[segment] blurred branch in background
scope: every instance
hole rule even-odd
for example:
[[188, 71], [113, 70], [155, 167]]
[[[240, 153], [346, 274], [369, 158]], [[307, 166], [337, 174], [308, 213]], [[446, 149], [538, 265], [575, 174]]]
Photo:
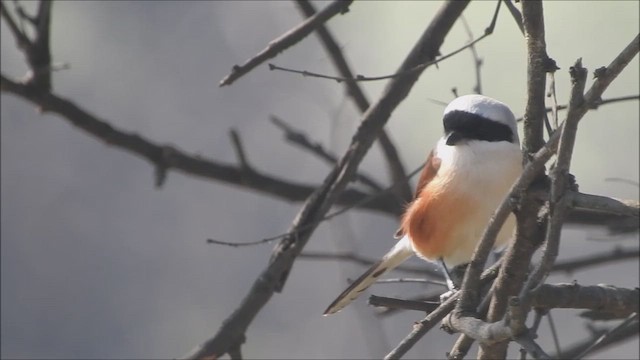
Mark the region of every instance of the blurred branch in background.
[[[191, 175], [247, 188], [290, 201], [301, 201], [307, 198], [318, 185], [307, 185], [267, 175], [251, 167], [241, 165], [237, 166], [214, 161], [198, 155], [189, 154], [169, 145], [157, 144], [150, 140], [137, 134], [126, 132], [111, 125], [106, 121], [90, 113], [71, 101], [51, 93], [40, 94], [32, 90], [31, 85], [15, 82], [0, 73], [0, 88], [2, 92], [14, 94], [40, 107], [43, 112], [56, 113], [73, 125], [107, 144], [130, 152], [148, 161], [156, 168], [162, 168], [164, 172], [175, 169]], [[402, 209], [393, 196], [385, 193], [376, 198], [372, 198], [362, 207], [392, 214], [399, 214]], [[360, 203], [370, 195], [355, 189], [347, 189], [338, 198], [336, 203], [346, 205]]]

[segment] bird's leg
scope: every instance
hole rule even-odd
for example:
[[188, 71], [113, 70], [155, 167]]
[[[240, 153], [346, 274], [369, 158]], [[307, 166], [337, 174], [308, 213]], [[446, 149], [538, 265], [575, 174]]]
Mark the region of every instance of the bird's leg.
[[457, 290], [458, 290], [456, 284], [453, 280], [450, 272], [446, 264], [442, 258], [439, 259], [439, 260], [442, 267], [443, 268], [447, 286], [449, 290], [449, 292], [453, 292]]
[[454, 266], [453, 268], [449, 269], [441, 257], [440, 263], [444, 271], [446, 281], [449, 291], [443, 293], [440, 297], [441, 302], [445, 301], [459, 290], [467, 268], [468, 263]]
[[459, 290], [461, 286], [466, 270], [468, 266], [468, 263], [457, 265], [449, 269], [441, 257], [440, 263], [444, 271], [446, 282], [449, 289], [447, 292], [443, 293], [440, 297], [441, 302], [445, 301]]

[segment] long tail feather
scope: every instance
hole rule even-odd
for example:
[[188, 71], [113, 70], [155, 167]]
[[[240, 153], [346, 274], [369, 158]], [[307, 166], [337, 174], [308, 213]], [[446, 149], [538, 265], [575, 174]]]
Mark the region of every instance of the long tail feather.
[[334, 300], [324, 312], [325, 316], [338, 312], [354, 300], [371, 285], [382, 275], [399, 265], [412, 255], [413, 251], [406, 235], [378, 262], [374, 264], [363, 274], [357, 279]]

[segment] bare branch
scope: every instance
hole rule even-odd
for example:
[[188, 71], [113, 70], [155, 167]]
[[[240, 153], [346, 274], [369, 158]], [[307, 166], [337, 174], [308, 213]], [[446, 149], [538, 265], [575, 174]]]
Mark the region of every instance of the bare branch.
[[[548, 320], [549, 326], [553, 340], [554, 340], [554, 346], [557, 353], [560, 353], [561, 351], [559, 338], [553, 318], [549, 309], [547, 312], [546, 310], [546, 316]], [[540, 311], [536, 311], [537, 314]]]
[[[378, 139], [384, 155], [386, 159], [392, 183], [397, 184], [396, 192], [402, 204], [407, 201], [411, 201], [412, 193], [408, 180], [406, 182], [406, 170], [393, 143], [389, 137], [386, 131], [383, 130], [380, 134]], [[340, 48], [327, 28], [323, 24], [316, 29], [316, 31], [321, 41], [334, 65], [338, 70], [342, 77], [349, 78], [353, 78], [353, 74]], [[361, 113], [363, 113], [369, 108], [370, 104], [361, 88], [357, 82], [348, 80], [344, 82], [348, 94], [355, 103]], [[297, 0], [296, 2], [305, 16], [310, 17], [316, 13], [312, 4], [306, 0]]]
[[26, 49], [31, 45], [31, 41], [27, 36], [17, 25], [15, 21], [5, 6], [4, 1], [0, 2], [0, 14], [7, 24], [11, 32], [15, 39], [17, 47], [20, 49]]
[[[430, 311], [428, 315], [422, 320], [414, 325], [412, 332], [401, 341], [396, 348], [395, 348], [385, 356], [385, 360], [401, 358], [404, 354], [414, 346], [420, 338], [435, 326], [448, 314], [455, 308], [455, 304], [459, 296], [458, 292], [434, 309], [430, 305], [428, 309], [422, 308], [421, 311]], [[392, 304], [387, 301], [385, 306], [389, 306]]]
[[522, 1], [522, 15], [527, 47], [527, 101], [524, 119], [524, 129], [523, 150], [525, 154], [530, 154], [534, 153], [540, 149], [544, 143], [543, 132], [543, 121], [545, 113], [545, 90], [546, 74], [548, 69], [550, 60], [547, 54], [546, 49], [543, 8], [541, 0]]
[[[596, 330], [591, 337], [584, 340], [566, 349], [562, 350], [562, 352], [553, 356], [555, 359], [579, 359], [582, 354], [587, 350], [591, 353], [602, 350], [608, 347], [637, 336], [640, 332], [640, 327], [638, 322], [636, 319], [635, 321], [631, 321], [622, 327], [618, 326], [605, 329]], [[595, 346], [592, 345], [599, 341], [599, 343]]]
[[312, 72], [304, 70], [298, 70], [281, 67], [274, 64], [269, 64], [270, 70], [278, 70], [298, 74], [305, 76], [334, 80], [339, 82], [348, 81], [375, 81], [392, 79], [409, 75], [412, 75], [417, 72], [421, 72], [429, 66], [436, 64], [449, 58], [476, 44], [483, 39], [492, 34], [495, 27], [500, 6], [500, 2], [498, 2], [491, 24], [485, 29], [485, 33], [481, 36], [458, 49], [448, 54], [437, 59], [433, 59], [415, 66], [409, 69], [399, 71], [393, 74], [387, 75], [370, 77], [361, 75], [356, 75], [355, 77], [335, 76], [331, 76]]
[[340, 82], [353, 81], [361, 82], [368, 81], [375, 81], [386, 80], [400, 77], [423, 71], [427, 66], [435, 65], [457, 54], [474, 45], [486, 37], [490, 35], [490, 33], [485, 33], [485, 34], [471, 42], [450, 53], [443, 56], [437, 59], [433, 60], [417, 65], [413, 68], [392, 74], [377, 76], [371, 76], [357, 75], [353, 78], [349, 78], [340, 76], [333, 76], [304, 70], [300, 70], [283, 67], [270, 63], [268, 68], [271, 70], [277, 70], [301, 75], [307, 77], [312, 77], [333, 80]]
[[596, 195], [575, 192], [571, 192], [572, 196], [571, 200], [573, 209], [577, 211], [588, 211], [601, 214], [635, 217], [639, 217], [640, 202], [636, 200], [622, 200]]
[[607, 340], [607, 338], [613, 337], [617, 332], [621, 331], [629, 325], [634, 323], [638, 326], [638, 313], [633, 313], [626, 319], [622, 323], [603, 334], [595, 341], [588, 347], [581, 352], [576, 358], [580, 359], [587, 355], [590, 351]]
[[[512, 197], [517, 196], [523, 192], [540, 172], [544, 169], [544, 165], [551, 157], [557, 148], [561, 132], [556, 131], [542, 148], [536, 152], [532, 159], [525, 167], [521, 176], [512, 187], [508, 195], [494, 214], [483, 234], [482, 238], [475, 250], [475, 254], [466, 272], [465, 281], [471, 284], [476, 284], [497, 233], [511, 211], [512, 205]], [[583, 105], [571, 113], [573, 117], [581, 119], [595, 101], [599, 98], [609, 85], [622, 71], [638, 52], [639, 46], [638, 35], [613, 61], [606, 70], [594, 83], [590, 89], [585, 95]], [[467, 292], [463, 285], [463, 292], [458, 307], [473, 309], [478, 295], [475, 286]]]
[[238, 134], [237, 130], [233, 128], [229, 130], [229, 135], [238, 160], [239, 164], [241, 168], [246, 169], [251, 168], [246, 158], [246, 156], [239, 133]]
[[47, 92], [51, 90], [51, 75], [52, 69], [51, 65], [50, 42], [50, 28], [51, 8], [54, 1], [41, 0], [35, 18], [30, 18], [23, 13], [18, 16], [29, 19], [34, 28], [35, 36], [31, 41], [24, 32], [19, 29], [2, 2], [0, 11], [16, 40], [19, 49], [24, 53], [30, 68], [28, 76], [27, 83], [32, 86], [32, 91]]
[[[473, 312], [478, 303], [479, 295], [478, 279], [493, 245], [496, 236], [513, 207], [514, 196], [519, 196], [544, 168], [544, 163], [551, 157], [558, 145], [561, 131], [556, 131], [542, 148], [538, 150], [524, 169], [522, 174], [512, 187], [510, 192], [498, 209], [496, 210], [483, 234], [482, 238], [475, 249], [474, 255], [466, 271], [461, 290], [460, 300], [457, 305], [457, 313]], [[614, 60], [600, 75], [603, 79], [599, 77], [585, 96], [582, 105], [570, 114], [572, 118], [581, 119], [588, 110], [590, 105], [599, 98], [604, 91], [638, 52], [638, 37], [636, 37]], [[563, 127], [568, 120], [562, 123]]]
[[[431, 312], [422, 320], [415, 324], [411, 332], [393, 349], [385, 357], [385, 359], [398, 359], [405, 355], [417, 342], [441, 320], [457, 307], [455, 306], [461, 295], [461, 291], [457, 291], [445, 301], [436, 309]], [[486, 285], [493, 281], [497, 275], [497, 270], [502, 262], [498, 262], [483, 271], [478, 281], [481, 287]]]
[[245, 62], [243, 65], [234, 65], [230, 74], [220, 81], [219, 86], [229, 85], [268, 59], [274, 57], [281, 52], [302, 40], [319, 26], [337, 14], [343, 14], [347, 12], [352, 0], [336, 0], [330, 4], [324, 9], [289, 31], [269, 43], [267, 47], [259, 53]]
[[[608, 177], [610, 178], [605, 178], [605, 181], [616, 182], [623, 183], [637, 187], [640, 187], [640, 182], [628, 179], [613, 177]], [[640, 98], [640, 96], [636, 97], [639, 98]]]
[[[294, 261], [303, 249], [320, 221], [355, 174], [359, 164], [395, 108], [407, 95], [418, 78], [419, 72], [393, 79], [387, 86], [380, 99], [367, 110], [360, 125], [352, 140], [352, 144], [333, 170], [326, 178], [321, 187], [309, 197], [294, 220], [290, 231], [293, 235], [283, 238], [275, 248], [268, 265], [257, 278], [249, 292], [240, 305], [224, 322], [216, 334], [191, 352], [187, 358], [200, 358], [208, 356], [219, 357], [227, 352], [241, 340], [254, 318], [275, 292], [282, 291]], [[469, 2], [445, 2], [401, 66], [400, 71], [404, 71], [435, 57], [446, 35]], [[305, 226], [305, 230], [298, 229]]]
[[584, 100], [583, 96], [587, 72], [582, 66], [580, 58], [570, 70], [572, 82], [570, 104], [567, 119], [562, 126], [556, 166], [552, 171], [552, 180], [549, 207], [549, 219], [542, 259], [521, 290], [520, 297], [525, 305], [531, 294], [530, 290], [543, 283], [551, 270], [558, 254], [561, 230], [569, 201], [566, 192], [569, 186], [568, 178], [573, 150], [579, 119], [572, 115], [575, 109], [583, 104]]
[[637, 248], [633, 249], [616, 248], [607, 253], [599, 253], [577, 259], [573, 259], [555, 263], [552, 270], [554, 272], [561, 272], [572, 273], [580, 269], [605, 264], [611, 262], [619, 262], [628, 259], [638, 259], [640, 256], [640, 249]]
[[[483, 62], [478, 53], [474, 45], [469, 47], [474, 62], [474, 66], [476, 79], [476, 84], [473, 89], [474, 93], [478, 94], [482, 94], [481, 69]], [[467, 22], [465, 17], [463, 16], [461, 20], [464, 26], [466, 32], [469, 38], [469, 42], [472, 42], [474, 38], [473, 32], [471, 30]], [[498, 4], [499, 4], [501, 0], [498, 0]]]
[[628, 315], [637, 311], [640, 304], [640, 290], [624, 288], [607, 285], [600, 285], [582, 286], [575, 283], [562, 283], [558, 284], [546, 284], [542, 285], [532, 294], [531, 303], [533, 307], [550, 309], [555, 308], [587, 309], [596, 310], [614, 315], [617, 317], [623, 317]]
[[[270, 118], [271, 122], [283, 131], [286, 139], [290, 142], [299, 146], [309, 151], [329, 164], [334, 165], [338, 162], [338, 157], [330, 153], [319, 143], [310, 140], [307, 135], [298, 130], [294, 129], [293, 127], [277, 117], [272, 115]], [[355, 175], [357, 180], [377, 192], [383, 190], [382, 186], [377, 183], [377, 182], [366, 175], [359, 173]], [[402, 179], [406, 184], [406, 179]]]
[[[602, 99], [598, 100], [593, 104], [591, 105], [591, 109], [598, 109], [600, 105], [610, 104], [614, 103], [640, 99], [640, 95], [627, 95], [629, 96], [624, 96], [611, 98], [602, 100]], [[568, 105], [557, 105], [557, 111], [568, 109]], [[545, 111], [548, 113], [552, 113], [553, 109], [552, 107], [546, 107]], [[522, 117], [516, 119], [517, 123], [523, 121]]]
[[[229, 184], [240, 186], [291, 201], [302, 201], [312, 193], [317, 186], [297, 183], [283, 180], [263, 174], [253, 169], [243, 169], [239, 167], [213, 161], [197, 155], [188, 154], [176, 148], [166, 145], [157, 144], [139, 135], [123, 131], [98, 118], [70, 101], [51, 93], [45, 94], [40, 94], [27, 84], [21, 84], [8, 79], [4, 75], [0, 75], [0, 88], [2, 92], [11, 93], [31, 102], [46, 112], [56, 113], [73, 125], [109, 145], [126, 150], [147, 160], [156, 168], [159, 166], [167, 170], [176, 169], [188, 174]], [[382, 212], [399, 214], [402, 210], [393, 196], [387, 193], [375, 197], [354, 189], [347, 189], [337, 199], [336, 204], [351, 205], [357, 203], [365, 208]]]
[[511, 14], [518, 27], [523, 35], [525, 34], [525, 31], [522, 18], [522, 14], [521, 13], [517, 8], [511, 1], [512, 0], [504, 0], [505, 4], [507, 8]]

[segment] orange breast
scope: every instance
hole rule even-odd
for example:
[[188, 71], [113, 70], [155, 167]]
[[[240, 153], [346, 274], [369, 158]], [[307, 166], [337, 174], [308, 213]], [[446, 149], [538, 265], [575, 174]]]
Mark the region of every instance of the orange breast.
[[[473, 216], [477, 206], [469, 196], [457, 196], [449, 191], [446, 196], [441, 196], [442, 187], [432, 181], [407, 209], [401, 223], [404, 233], [409, 235], [415, 251], [422, 257], [432, 260], [436, 260], [442, 257], [446, 258], [458, 245], [459, 240], [455, 234], [460, 232], [458, 227], [470, 225], [469, 221]], [[470, 238], [463, 240], [475, 242], [477, 239]]]

